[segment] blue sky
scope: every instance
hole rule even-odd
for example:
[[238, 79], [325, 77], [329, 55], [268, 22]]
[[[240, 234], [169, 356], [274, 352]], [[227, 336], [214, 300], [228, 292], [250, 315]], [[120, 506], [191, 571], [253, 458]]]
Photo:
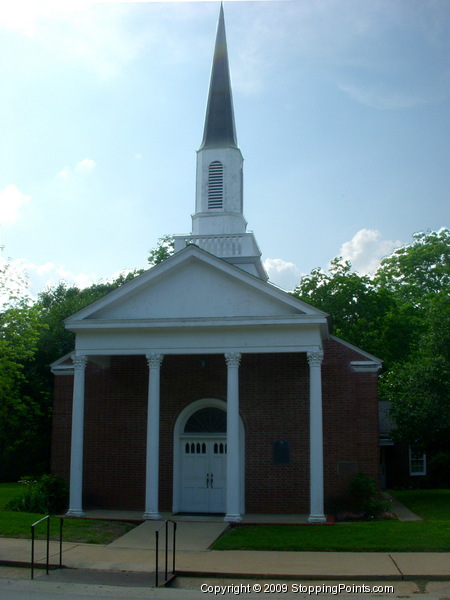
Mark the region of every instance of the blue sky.
[[[304, 0], [228, 1], [224, 5], [238, 141], [244, 157], [244, 212], [260, 246], [271, 281], [289, 290], [314, 267], [326, 267], [333, 256], [344, 255], [362, 272], [372, 272], [381, 257], [390, 253], [395, 246], [410, 242], [414, 231], [449, 227], [450, 201], [450, 2], [446, 0]], [[219, 7], [219, 2], [113, 2], [16, 0], [0, 12], [0, 78], [0, 218], [3, 261], [10, 257], [29, 274], [32, 294], [62, 279], [81, 285], [111, 277], [126, 269], [145, 266], [148, 252], [164, 234], [189, 232], [194, 205], [196, 149], [200, 146]]]

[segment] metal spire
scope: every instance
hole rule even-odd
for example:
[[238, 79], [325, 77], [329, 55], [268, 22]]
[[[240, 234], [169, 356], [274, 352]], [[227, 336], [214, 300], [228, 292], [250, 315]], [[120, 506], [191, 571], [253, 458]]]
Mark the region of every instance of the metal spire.
[[231, 86], [225, 30], [223, 7], [221, 3], [210, 83], [203, 139], [200, 149], [223, 147], [237, 147]]

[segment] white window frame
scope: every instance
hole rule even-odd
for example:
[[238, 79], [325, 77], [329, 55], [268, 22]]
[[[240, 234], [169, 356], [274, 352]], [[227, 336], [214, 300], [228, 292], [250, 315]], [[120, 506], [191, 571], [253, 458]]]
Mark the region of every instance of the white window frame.
[[[413, 446], [409, 446], [409, 470], [410, 476], [422, 476], [426, 475], [426, 453], [421, 453], [415, 450]], [[420, 469], [413, 465], [414, 462], [417, 466], [417, 463], [422, 463], [422, 468]]]

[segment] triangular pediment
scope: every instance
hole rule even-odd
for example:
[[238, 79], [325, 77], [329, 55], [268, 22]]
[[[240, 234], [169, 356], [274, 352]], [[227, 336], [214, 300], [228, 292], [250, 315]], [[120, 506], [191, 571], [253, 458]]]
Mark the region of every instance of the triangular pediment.
[[310, 316], [325, 317], [324, 313], [302, 302], [283, 291], [204, 251], [195, 246], [191, 245], [101, 299], [78, 312], [66, 321], [68, 328], [72, 322], [106, 321], [169, 320], [245, 318], [270, 318]]

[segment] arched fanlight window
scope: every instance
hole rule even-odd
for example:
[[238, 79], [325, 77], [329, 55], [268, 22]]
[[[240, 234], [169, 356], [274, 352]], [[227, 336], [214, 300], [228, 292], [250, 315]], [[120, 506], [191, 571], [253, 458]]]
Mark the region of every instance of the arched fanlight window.
[[223, 167], [222, 163], [218, 161], [214, 161], [209, 165], [208, 174], [208, 209], [219, 209], [223, 208]]
[[226, 433], [226, 412], [220, 409], [213, 407], [207, 407], [195, 412], [188, 420], [183, 431], [186, 433]]

